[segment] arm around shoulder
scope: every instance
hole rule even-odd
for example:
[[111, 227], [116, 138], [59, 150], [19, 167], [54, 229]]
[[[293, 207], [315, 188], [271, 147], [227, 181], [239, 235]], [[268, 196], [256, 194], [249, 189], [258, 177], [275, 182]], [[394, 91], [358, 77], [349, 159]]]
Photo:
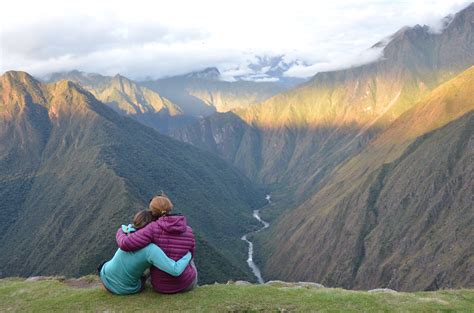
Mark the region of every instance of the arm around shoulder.
[[152, 225], [151, 223], [135, 232], [127, 234], [124, 233], [120, 227], [116, 234], [116, 241], [119, 248], [125, 251], [135, 251], [145, 247], [152, 242], [153, 236], [153, 232]]
[[155, 266], [161, 270], [175, 277], [181, 275], [184, 270], [185, 270], [189, 263], [192, 258], [192, 254], [189, 252], [185, 255], [179, 260], [175, 261], [169, 258], [163, 250], [158, 246], [154, 244], [151, 244], [146, 247], [148, 251], [148, 261]]

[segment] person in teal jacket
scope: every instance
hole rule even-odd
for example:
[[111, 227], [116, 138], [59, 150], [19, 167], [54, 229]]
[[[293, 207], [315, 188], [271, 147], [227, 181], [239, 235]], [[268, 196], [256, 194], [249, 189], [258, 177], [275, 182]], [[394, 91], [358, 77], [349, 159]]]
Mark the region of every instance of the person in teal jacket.
[[[137, 293], [143, 290], [146, 278], [143, 275], [144, 271], [152, 265], [160, 269], [173, 276], [179, 276], [185, 269], [192, 258], [192, 254], [189, 252], [177, 261], [169, 258], [161, 248], [154, 244], [151, 244], [139, 250], [132, 252], [128, 252], [118, 249], [112, 259], [102, 264], [98, 269], [100, 279], [105, 288], [113, 294], [124, 295]], [[122, 226], [123, 231], [129, 233], [145, 226], [155, 219], [149, 210], [145, 210], [136, 214], [134, 218], [134, 225]]]

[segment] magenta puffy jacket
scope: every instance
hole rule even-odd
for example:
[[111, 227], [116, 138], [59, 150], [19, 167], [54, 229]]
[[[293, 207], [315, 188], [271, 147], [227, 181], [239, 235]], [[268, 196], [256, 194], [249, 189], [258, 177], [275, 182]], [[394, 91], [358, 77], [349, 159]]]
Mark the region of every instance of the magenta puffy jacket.
[[[188, 226], [185, 217], [180, 215], [164, 216], [133, 233], [127, 234], [124, 233], [120, 227], [116, 234], [116, 240], [119, 248], [125, 251], [136, 251], [146, 246], [151, 243], [158, 245], [170, 258], [177, 261], [189, 251], [195, 256], [195, 238], [191, 227]], [[151, 279], [154, 290], [161, 293], [176, 293], [182, 291], [192, 284], [195, 279], [197, 274], [195, 269], [189, 264], [182, 274], [178, 277], [174, 277], [164, 272], [153, 266], [151, 269]]]

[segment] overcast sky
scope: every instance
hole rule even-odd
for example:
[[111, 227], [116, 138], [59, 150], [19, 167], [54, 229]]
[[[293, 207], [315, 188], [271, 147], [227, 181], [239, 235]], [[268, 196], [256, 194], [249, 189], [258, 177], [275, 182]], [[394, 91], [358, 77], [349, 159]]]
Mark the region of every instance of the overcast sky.
[[109, 75], [119, 73], [135, 79], [173, 75], [215, 66], [224, 72], [237, 68], [244, 69], [246, 64], [254, 60], [255, 55], [285, 55], [285, 59], [289, 61], [296, 59], [303, 61], [308, 65], [294, 67], [287, 72], [288, 76], [310, 76], [319, 71], [336, 69], [371, 60], [379, 56], [379, 51], [367, 50], [373, 44], [406, 25], [427, 24], [437, 28], [442, 17], [458, 11], [468, 5], [471, 1], [457, 0], [364, 0], [354, 1], [342, 0], [308, 1], [297, 0], [279, 1], [236, 0], [230, 1], [205, 0], [183, 1], [98, 0], [66, 1], [30, 1], [15, 0], [2, 3], [0, 15], [0, 72], [13, 69], [27, 71], [35, 75], [44, 75], [51, 72], [75, 69]]

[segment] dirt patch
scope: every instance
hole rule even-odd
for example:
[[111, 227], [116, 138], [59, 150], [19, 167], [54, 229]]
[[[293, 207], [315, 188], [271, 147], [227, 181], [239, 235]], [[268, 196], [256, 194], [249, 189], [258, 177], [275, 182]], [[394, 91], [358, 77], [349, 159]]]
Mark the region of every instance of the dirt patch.
[[64, 281], [64, 285], [65, 284], [70, 287], [77, 288], [96, 288], [100, 286], [100, 282], [98, 280], [94, 280], [90, 279], [78, 278], [80, 279], [68, 279]]
[[26, 283], [27, 282], [44, 281], [47, 280], [52, 281], [50, 280], [63, 281], [65, 280], [65, 277], [63, 276], [35, 276], [25, 279]]
[[425, 297], [423, 298], [419, 298], [418, 300], [422, 302], [433, 302], [439, 304], [445, 305], [449, 305], [449, 302], [438, 298], [429, 297]]

